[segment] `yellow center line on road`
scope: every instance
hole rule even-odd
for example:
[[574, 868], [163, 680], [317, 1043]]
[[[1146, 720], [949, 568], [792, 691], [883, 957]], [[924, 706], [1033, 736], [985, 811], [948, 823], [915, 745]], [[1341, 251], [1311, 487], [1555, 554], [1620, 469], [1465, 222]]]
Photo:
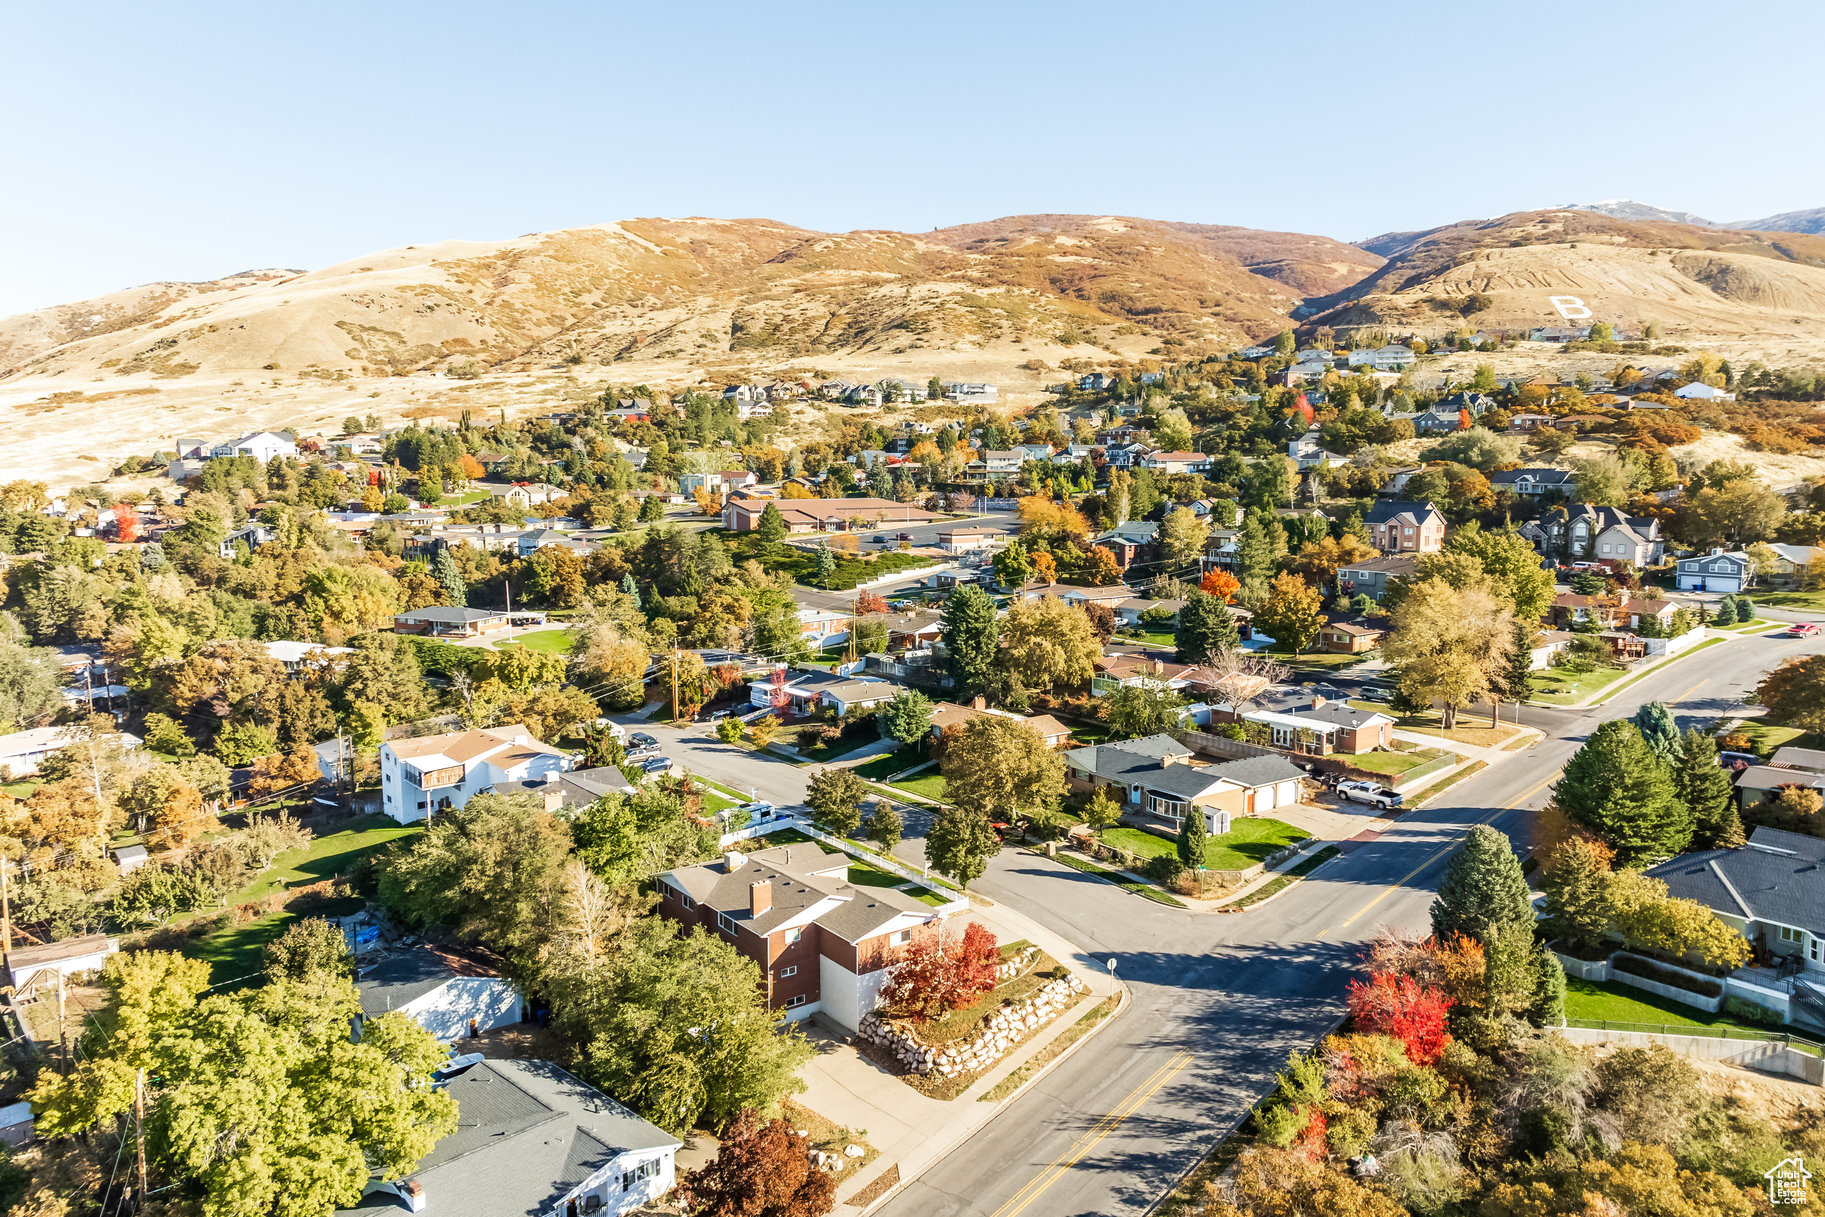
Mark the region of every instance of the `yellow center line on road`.
[[[1440, 858], [1458, 847], [1458, 843], [1454, 842], [1437, 850], [1395, 883], [1389, 886], [1356, 913], [1336, 927], [1327, 927], [1316, 934], [1315, 938], [1323, 940], [1334, 928], [1339, 931], [1346, 930], [1384, 900]], [[1557, 779], [1559, 771], [1555, 771], [1501, 808], [1491, 812], [1475, 823], [1486, 823], [1503, 813], [1519, 806], [1540, 790]]]
[[1191, 1052], [1180, 1051], [1170, 1058], [1123, 1100], [1114, 1111], [1101, 1119], [1080, 1137], [1067, 1154], [1057, 1159], [1020, 1189], [995, 1211], [993, 1217], [1016, 1217], [1101, 1141], [1123, 1123], [1155, 1093], [1188, 1065], [1193, 1059]]
[[1678, 704], [1682, 702], [1693, 693], [1700, 688], [1709, 683], [1709, 677], [1698, 682], [1673, 699], [1670, 704]]

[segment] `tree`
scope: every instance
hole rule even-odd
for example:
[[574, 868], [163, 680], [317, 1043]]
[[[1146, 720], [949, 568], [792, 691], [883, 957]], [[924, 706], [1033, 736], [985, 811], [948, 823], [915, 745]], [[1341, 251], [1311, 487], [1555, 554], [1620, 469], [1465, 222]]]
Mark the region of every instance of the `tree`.
[[883, 798], [876, 801], [875, 809], [869, 817], [866, 826], [866, 837], [884, 852], [891, 852], [901, 839], [904, 829], [902, 818], [889, 800]]
[[1058, 687], [1074, 688], [1086, 684], [1094, 674], [1094, 663], [1103, 651], [1085, 615], [1056, 597], [1049, 596], [1011, 606], [1002, 624], [1000, 663], [1031, 689], [1048, 690]]
[[1084, 804], [1083, 813], [1085, 821], [1094, 830], [1099, 832], [1117, 823], [1122, 813], [1121, 808], [1111, 796], [1106, 786], [1098, 786]]
[[1789, 509], [1784, 498], [1754, 477], [1742, 477], [1699, 489], [1686, 500], [1679, 533], [1700, 549], [1718, 545], [1741, 545], [1774, 537]]
[[1187, 704], [1185, 698], [1162, 682], [1146, 681], [1139, 684], [1123, 684], [1097, 700], [1100, 716], [1110, 727], [1111, 738], [1115, 740], [1134, 739], [1169, 731], [1178, 725], [1180, 718], [1178, 711]]
[[883, 737], [893, 739], [906, 748], [930, 735], [933, 704], [930, 699], [915, 690], [904, 689], [882, 706], [877, 714], [877, 725]]
[[1763, 677], [1756, 687], [1756, 698], [1766, 708], [1768, 720], [1816, 733], [1825, 732], [1825, 655], [1813, 655], [1786, 661]]
[[172, 1185], [196, 1190], [208, 1217], [253, 1217], [266, 1213], [327, 1214], [356, 1205], [374, 1178], [403, 1179], [456, 1125], [456, 1102], [431, 1081], [448, 1052], [404, 1013], [369, 1019], [359, 1042], [349, 1043], [349, 1020], [361, 1011], [356, 990], [347, 980], [277, 981], [262, 988], [204, 996], [208, 970], [179, 967], [166, 952], [141, 952], [110, 957], [103, 979], [116, 996], [117, 1025], [68, 1077], [46, 1070], [31, 1095], [43, 1136], [66, 1136], [113, 1121], [135, 1108], [135, 1075], [144, 1076], [146, 1153]]
[[1001, 842], [986, 813], [948, 803], [937, 811], [926, 837], [926, 855], [935, 869], [953, 879], [964, 889], [984, 872], [988, 861], [999, 851]]
[[1231, 601], [1240, 587], [1239, 581], [1232, 575], [1222, 569], [1214, 568], [1205, 573], [1200, 582], [1200, 590], [1220, 600], [1226, 605]]
[[1239, 636], [1225, 599], [1198, 589], [1187, 596], [1179, 611], [1175, 632], [1176, 658], [1181, 663], [1195, 664], [1202, 663], [1219, 653], [1235, 650], [1239, 645]]
[[1372, 973], [1368, 984], [1352, 979], [1346, 993], [1355, 1029], [1362, 1034], [1388, 1035], [1400, 1041], [1410, 1062], [1424, 1066], [1433, 1065], [1453, 1039], [1447, 1029], [1447, 1016], [1455, 1001], [1437, 989], [1419, 984], [1413, 977]]
[[999, 625], [993, 600], [985, 590], [974, 586], [965, 586], [956, 590], [946, 602], [942, 614], [941, 635], [946, 653], [946, 665], [960, 696], [967, 698], [983, 691], [992, 680], [999, 646]]
[[1297, 345], [1294, 333], [1290, 329], [1279, 332], [1272, 341], [1272, 348], [1275, 355], [1280, 356], [1290, 355], [1294, 353]]
[[774, 502], [769, 501], [760, 516], [755, 529], [755, 536], [762, 542], [771, 544], [782, 540], [787, 535], [787, 528], [782, 515]]
[[860, 826], [860, 806], [869, 793], [867, 785], [851, 768], [825, 767], [812, 777], [808, 785], [806, 803], [829, 830], [843, 837], [853, 836]]
[[1596, 834], [1615, 850], [1619, 862], [1635, 867], [1680, 852], [1690, 842], [1694, 829], [1691, 810], [1679, 805], [1670, 773], [1628, 720], [1612, 720], [1601, 725], [1568, 762], [1554, 790], [1555, 802], [1572, 820]]
[[1162, 560], [1169, 570], [1176, 570], [1195, 565], [1204, 554], [1211, 531], [1210, 524], [1200, 519], [1189, 507], [1178, 507], [1168, 512], [1157, 529], [1156, 540]]
[[1553, 854], [1543, 876], [1549, 932], [1577, 951], [1588, 952], [1596, 948], [1609, 928], [1610, 916], [1608, 893], [1610, 871], [1606, 849], [1580, 837], [1572, 837], [1559, 845]]
[[1672, 769], [1672, 778], [1677, 799], [1691, 812], [1694, 830], [1693, 845], [1699, 848], [1730, 847], [1742, 844], [1743, 830], [1736, 808], [1731, 775], [1720, 765], [1716, 741], [1710, 734], [1691, 727], [1684, 735]]
[[699, 1217], [822, 1217], [834, 1208], [835, 1177], [811, 1162], [803, 1141], [783, 1119], [764, 1120], [753, 1108], [744, 1108], [726, 1131], [719, 1144], [716, 1158], [699, 1171], [686, 1173], [680, 1189], [691, 1211]]
[[18, 730], [42, 723], [64, 705], [60, 690], [61, 676], [50, 650], [24, 646], [0, 636], [0, 733]]
[[946, 796], [951, 802], [990, 821], [1009, 822], [1027, 811], [1055, 808], [1064, 789], [1065, 764], [1061, 753], [1049, 747], [1040, 733], [1023, 720], [997, 715], [971, 717], [945, 746], [941, 766], [946, 782]]
[[1390, 615], [1392, 629], [1382, 644], [1383, 657], [1396, 669], [1396, 682], [1405, 697], [1420, 705], [1442, 702], [1444, 727], [1455, 727], [1458, 709], [1490, 694], [1514, 644], [1513, 614], [1489, 590], [1478, 588], [1457, 589], [1436, 576], [1411, 584]]
[[1268, 596], [1255, 615], [1255, 625], [1274, 639], [1279, 646], [1297, 655], [1303, 652], [1316, 638], [1324, 623], [1321, 595], [1296, 574], [1284, 573], [1275, 577], [1270, 586]]
[[1208, 1183], [1204, 1185], [1202, 1206], [1196, 1217], [1302, 1217], [1321, 1214], [1325, 1217], [1407, 1217], [1407, 1210], [1384, 1189], [1361, 1182], [1319, 1160], [1323, 1153], [1268, 1147], [1246, 1148], [1220, 1185]]
[[307, 918], [290, 925], [281, 936], [268, 944], [264, 950], [264, 971], [269, 980], [309, 981], [320, 978], [343, 980], [352, 978], [353, 962], [346, 936], [340, 926], [324, 918]]
[[1486, 940], [1491, 931], [1514, 926], [1532, 927], [1534, 916], [1527, 884], [1507, 836], [1484, 823], [1472, 827], [1462, 848], [1452, 857], [1430, 910], [1433, 935], [1442, 940], [1459, 933]]
[[1679, 754], [1680, 735], [1672, 713], [1664, 702], [1651, 701], [1642, 704], [1630, 721], [1634, 724], [1644, 740], [1662, 762], [1669, 765], [1675, 762]]
[[1204, 814], [1199, 807], [1188, 807], [1176, 839], [1176, 852], [1179, 862], [1189, 868], [1202, 868], [1205, 863], [1205, 845], [1207, 837], [1207, 827]]
[[764, 714], [750, 722], [747, 729], [751, 741], [757, 749], [765, 749], [777, 735], [781, 725], [780, 720], [772, 714]]
[[996, 964], [1000, 961], [994, 934], [979, 923], [971, 921], [958, 942], [947, 949], [940, 933], [928, 933], [913, 940], [901, 954], [881, 992], [881, 1003], [911, 1021], [924, 1022], [971, 1003], [994, 987]]
[[1151, 429], [1154, 441], [1162, 450], [1180, 452], [1189, 450], [1193, 442], [1193, 431], [1184, 411], [1177, 409], [1166, 409], [1157, 415]]
[[1033, 566], [1026, 548], [1018, 539], [1011, 541], [995, 555], [992, 561], [996, 582], [1004, 588], [1019, 588], [1033, 577]]
[[1665, 882], [1629, 870], [1611, 875], [1607, 893], [1611, 917], [1616, 929], [1630, 944], [1678, 958], [1692, 955], [1713, 966], [1733, 970], [1747, 961], [1751, 950], [1745, 938], [1699, 901], [1669, 897]]
[[[655, 493], [646, 495], [642, 498], [638, 515], [639, 522], [647, 524], [654, 524], [662, 522], [664, 518], [664, 504], [659, 494]], [[763, 540], [769, 539], [763, 536]]]
[[[1447, 543], [1445, 553], [1475, 557], [1492, 588], [1512, 609], [1517, 620], [1528, 623], [1537, 622], [1544, 615], [1556, 594], [1553, 574], [1541, 566], [1539, 554], [1528, 540], [1512, 529], [1480, 529], [1466, 526], [1456, 529]], [[1421, 558], [1420, 571], [1425, 571], [1428, 558]]]
[[444, 604], [456, 607], [465, 607], [468, 602], [468, 588], [449, 548], [445, 546], [440, 548], [432, 566], [432, 575], [442, 587]]

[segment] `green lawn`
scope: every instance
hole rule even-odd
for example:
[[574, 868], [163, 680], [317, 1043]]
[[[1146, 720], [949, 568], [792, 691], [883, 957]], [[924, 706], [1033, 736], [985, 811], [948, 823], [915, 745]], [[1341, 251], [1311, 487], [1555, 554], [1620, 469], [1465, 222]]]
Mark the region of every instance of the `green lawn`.
[[1816, 589], [1809, 591], [1756, 591], [1751, 593], [1751, 599], [1758, 605], [1794, 609], [1804, 609], [1825, 612], [1825, 589]]
[[1337, 753], [1331, 754], [1333, 759], [1342, 761], [1358, 769], [1386, 776], [1397, 776], [1417, 767], [1440, 754], [1437, 749], [1417, 749], [1407, 752], [1389, 752], [1381, 751], [1353, 754]]
[[907, 883], [905, 879], [865, 862], [853, 860], [848, 868], [846, 878], [849, 883], [859, 886], [897, 888]]
[[15, 799], [24, 799], [29, 797], [43, 782], [33, 777], [14, 782], [0, 784], [0, 790]]
[[1132, 641], [1175, 650], [1177, 644], [1176, 633], [1172, 630], [1119, 629], [1114, 637], [1118, 640]]
[[1768, 724], [1758, 720], [1747, 720], [1742, 724], [1730, 729], [1730, 734], [1743, 734], [1751, 740], [1751, 750], [1763, 758], [1768, 758], [1780, 747], [1787, 745], [1816, 748], [1825, 742], [1796, 727]]
[[[800, 584], [822, 590], [852, 590], [859, 584], [908, 570], [936, 564], [935, 558], [892, 550], [859, 557], [836, 552], [835, 572], [827, 586], [818, 579], [818, 556], [815, 551], [803, 549], [782, 542], [769, 545], [747, 533], [738, 538], [725, 536], [737, 564], [754, 557], [770, 572], [784, 571]], [[884, 528], [890, 536], [895, 531]]]
[[1567, 1019], [1680, 1026], [1734, 1028], [1767, 1032], [1775, 1029], [1741, 1020], [1722, 1012], [1714, 1014], [1638, 989], [1614, 982], [1594, 982], [1568, 977], [1565, 1010]]
[[[1241, 870], [1258, 863], [1270, 855], [1308, 838], [1309, 834], [1293, 826], [1271, 818], [1257, 816], [1232, 820], [1231, 832], [1207, 838], [1205, 845], [1205, 866], [1219, 870]], [[1103, 830], [1102, 839], [1106, 844], [1122, 849], [1144, 859], [1176, 853], [1176, 842], [1139, 829], [1118, 826]]]
[[1370, 653], [1342, 654], [1309, 651], [1297, 656], [1278, 647], [1267, 647], [1262, 653], [1297, 670], [1316, 671], [1329, 671], [1357, 665], [1374, 658]]
[[1532, 701], [1545, 704], [1568, 705], [1581, 700], [1610, 685], [1625, 676], [1627, 669], [1599, 667], [1589, 672], [1576, 674], [1557, 667], [1530, 673], [1529, 680]]
[[547, 653], [563, 653], [569, 651], [570, 639], [568, 629], [559, 628], [541, 630], [519, 634], [510, 641], [502, 640], [492, 644], [498, 650], [517, 645], [524, 646], [531, 651]]
[[1711, 627], [1722, 632], [1742, 633], [1758, 631], [1786, 624], [1772, 620], [1757, 618], [1753, 618], [1750, 622], [1736, 624], [1729, 626], [1715, 626]]
[[935, 768], [923, 772], [903, 781], [891, 783], [893, 788], [919, 795], [934, 801], [943, 802], [946, 797], [946, 783], [942, 774]]
[[309, 885], [349, 871], [366, 855], [393, 842], [422, 833], [422, 825], [400, 825], [387, 816], [375, 815], [356, 821], [349, 828], [316, 838], [307, 848], [283, 852], [247, 886], [230, 896], [225, 903], [230, 907], [259, 899], [280, 889]]
[[[239, 925], [230, 924], [189, 942], [184, 949], [184, 954], [210, 963], [212, 985], [238, 988], [257, 981], [262, 965], [264, 947], [283, 933], [301, 915], [291, 911], [279, 911]], [[359, 897], [352, 897], [328, 903], [311, 910], [311, 916], [345, 916], [360, 910], [365, 902]]]
[[855, 768], [856, 774], [865, 780], [883, 782], [897, 774], [920, 763], [924, 759], [923, 748], [902, 749], [874, 758]]

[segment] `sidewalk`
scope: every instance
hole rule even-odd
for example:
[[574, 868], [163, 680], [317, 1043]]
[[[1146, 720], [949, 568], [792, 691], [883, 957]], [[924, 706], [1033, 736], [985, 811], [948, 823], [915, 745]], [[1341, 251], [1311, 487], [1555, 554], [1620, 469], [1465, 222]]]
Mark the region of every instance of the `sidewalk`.
[[1128, 991], [1094, 958], [1020, 913], [999, 905], [992, 908], [974, 908], [969, 916], [994, 931], [1004, 944], [1024, 940], [1034, 943], [1088, 984], [1091, 992], [974, 1081], [958, 1098], [948, 1101], [927, 1097], [858, 1054], [845, 1040], [822, 1025], [807, 1028], [820, 1053], [802, 1072], [808, 1088], [795, 1099], [821, 1116], [861, 1132], [880, 1155], [865, 1169], [837, 1182], [838, 1204], [872, 1186], [891, 1169], [898, 1169], [898, 1182], [867, 1207], [874, 1207], [915, 1178], [994, 1117], [1006, 1105], [1113, 1021], [1114, 1013], [1102, 1019], [1061, 1054], [1036, 1071], [1012, 1096], [990, 1104], [978, 1097], [1038, 1055], [1105, 999], [1117, 995], [1125, 1008]]

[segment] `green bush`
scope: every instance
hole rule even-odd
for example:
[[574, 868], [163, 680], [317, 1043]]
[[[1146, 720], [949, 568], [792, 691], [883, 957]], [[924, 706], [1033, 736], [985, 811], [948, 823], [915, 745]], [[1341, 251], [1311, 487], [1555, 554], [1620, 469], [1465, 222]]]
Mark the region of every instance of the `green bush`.
[[1145, 874], [1149, 879], [1163, 887], [1171, 888], [1176, 885], [1187, 869], [1176, 855], [1161, 855], [1150, 859], [1146, 865]]
[[1747, 1022], [1773, 1027], [1783, 1026], [1785, 1021], [1778, 1012], [1739, 997], [1729, 996], [1724, 999], [1723, 1012]]

